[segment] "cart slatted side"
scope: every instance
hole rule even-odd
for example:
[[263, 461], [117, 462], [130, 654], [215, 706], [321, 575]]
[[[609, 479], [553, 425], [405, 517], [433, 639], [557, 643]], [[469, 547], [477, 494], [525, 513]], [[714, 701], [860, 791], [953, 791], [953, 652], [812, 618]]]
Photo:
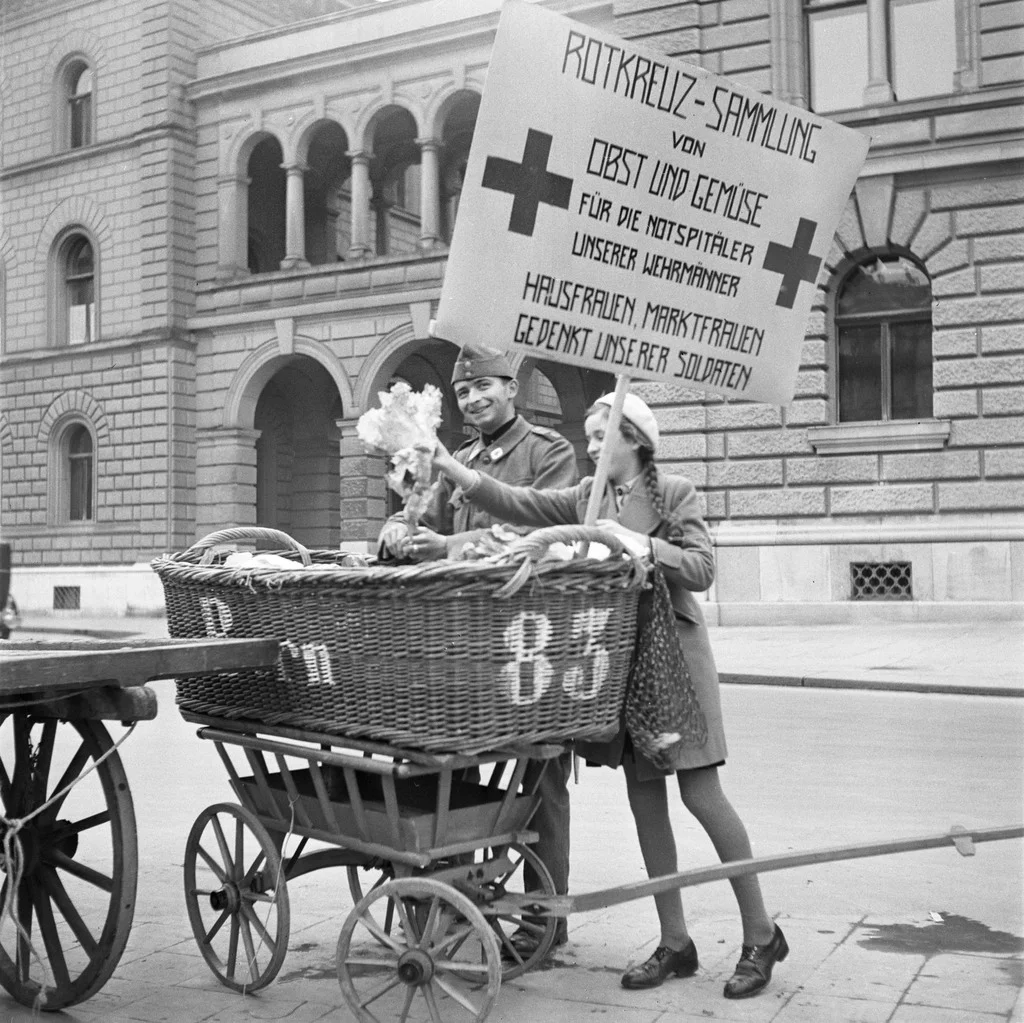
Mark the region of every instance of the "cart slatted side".
[[[252, 723], [253, 731], [243, 728], [241, 723], [188, 714], [188, 719], [205, 721], [198, 736], [213, 741], [239, 801], [271, 831], [329, 842], [359, 855], [352, 863], [374, 856], [413, 868], [425, 868], [433, 861], [496, 845], [534, 840], [527, 827], [536, 809], [536, 785], [522, 792], [529, 759], [547, 759], [562, 752], [561, 746], [544, 745], [475, 756], [421, 754], [375, 743]], [[490, 767], [489, 777], [481, 782], [464, 778], [465, 768]], [[239, 749], [249, 774], [244, 774], [228, 750]]]

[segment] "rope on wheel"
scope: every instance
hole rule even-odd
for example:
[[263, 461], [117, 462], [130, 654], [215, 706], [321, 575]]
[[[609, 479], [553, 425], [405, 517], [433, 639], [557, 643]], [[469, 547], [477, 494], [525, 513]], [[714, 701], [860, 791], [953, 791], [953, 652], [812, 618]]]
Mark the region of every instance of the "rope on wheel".
[[[53, 804], [64, 797], [89, 774], [118, 750], [134, 731], [137, 721], [129, 724], [127, 731], [98, 758], [91, 761], [80, 774], [38, 807], [21, 818], [8, 818], [0, 813], [0, 825], [4, 827], [3, 850], [7, 876], [10, 881], [0, 912], [0, 939], [6, 918], [10, 917], [20, 938], [27, 943], [29, 954], [38, 962], [43, 974], [43, 982], [32, 1006], [33, 1014], [43, 1010], [46, 1003], [46, 988], [50, 982], [50, 975], [45, 963], [32, 941], [30, 935], [18, 919], [15, 908], [24, 869], [24, 858], [21, 843], [18, 834], [26, 824]], [[17, 960], [17, 949], [15, 949], [15, 963]]]
[[[295, 813], [296, 798], [289, 796], [290, 819], [288, 828], [282, 840], [277, 873], [274, 883], [274, 893], [266, 912], [263, 924], [263, 931], [267, 932], [270, 915], [276, 906], [279, 888], [284, 874], [285, 864], [284, 848], [289, 838], [294, 835]], [[258, 942], [254, 949], [252, 958], [248, 961], [249, 976], [253, 977], [258, 953], [265, 943], [262, 932], [258, 937]], [[241, 994], [246, 996], [248, 984], [243, 984]]]

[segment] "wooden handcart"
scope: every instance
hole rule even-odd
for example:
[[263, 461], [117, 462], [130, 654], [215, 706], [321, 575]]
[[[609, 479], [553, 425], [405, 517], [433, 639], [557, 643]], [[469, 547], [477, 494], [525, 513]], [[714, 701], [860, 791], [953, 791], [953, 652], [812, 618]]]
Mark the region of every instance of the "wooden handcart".
[[[531, 917], [526, 909], [534, 897], [555, 895], [550, 873], [530, 846], [538, 837], [528, 826], [537, 804], [538, 765], [564, 752], [562, 745], [546, 744], [467, 755], [431, 753], [305, 730], [213, 718], [182, 711], [186, 720], [200, 725], [199, 736], [215, 743], [239, 802], [212, 804], [199, 815], [188, 837], [185, 856], [185, 898], [194, 936], [210, 968], [225, 986], [252, 993], [270, 983], [281, 968], [287, 949], [290, 922], [289, 881], [331, 865], [346, 867], [354, 907], [342, 927], [335, 964], [343, 995], [358, 1020], [404, 1019], [425, 1001], [432, 1020], [449, 1001], [463, 1018], [484, 1020], [496, 997], [501, 979], [517, 976], [548, 954], [557, 920]], [[524, 958], [510, 939], [521, 926], [538, 938], [536, 950]], [[490, 904], [518, 892], [523, 904], [496, 914]], [[294, 835], [292, 851], [284, 842]]]
[[144, 683], [185, 673], [202, 675], [275, 662], [277, 641], [255, 639], [184, 641], [164, 640], [123, 643], [97, 642], [61, 643], [10, 642], [0, 644], [0, 825], [3, 917], [0, 921], [0, 984], [21, 1003], [54, 1011], [80, 1002], [97, 992], [115, 970], [129, 936], [134, 912], [138, 869], [137, 835], [132, 797], [121, 759], [104, 721], [120, 721], [127, 725], [156, 717], [157, 694]]

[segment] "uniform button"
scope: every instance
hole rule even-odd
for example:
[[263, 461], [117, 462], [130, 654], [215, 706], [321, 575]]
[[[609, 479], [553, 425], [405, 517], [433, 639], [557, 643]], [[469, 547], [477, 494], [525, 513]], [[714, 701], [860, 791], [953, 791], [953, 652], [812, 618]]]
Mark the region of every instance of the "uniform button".
[[484, 453], [481, 457], [482, 462], [487, 463], [491, 461], [490, 454]]

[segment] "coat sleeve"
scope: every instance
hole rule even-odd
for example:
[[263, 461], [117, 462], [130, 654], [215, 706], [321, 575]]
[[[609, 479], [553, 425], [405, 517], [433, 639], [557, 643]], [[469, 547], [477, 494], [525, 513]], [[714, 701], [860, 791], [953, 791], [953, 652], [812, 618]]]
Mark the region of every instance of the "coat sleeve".
[[[534, 488], [545, 490], [571, 487], [578, 479], [574, 449], [566, 439], [553, 431], [545, 431], [543, 440], [535, 433], [525, 441], [530, 444], [528, 476], [531, 481], [530, 486], [517, 488], [525, 491]], [[465, 544], [475, 541], [489, 529], [475, 529], [457, 533], [452, 532], [453, 518], [449, 518], [448, 538], [449, 557], [457, 554]], [[477, 502], [472, 502], [499, 520], [511, 526], [533, 524], [510, 518]], [[452, 489], [449, 483], [445, 501], [450, 498]], [[451, 512], [450, 504], [446, 509]]]
[[540, 490], [533, 487], [514, 487], [500, 482], [481, 473], [476, 484], [464, 493], [468, 499], [494, 516], [514, 524], [530, 526], [545, 526], [578, 523], [577, 506], [581, 485], [550, 490]]
[[672, 488], [666, 488], [666, 509], [667, 523], [652, 540], [652, 548], [656, 561], [663, 569], [670, 584], [673, 580], [684, 588], [694, 592], [703, 592], [709, 588], [714, 579], [715, 567], [713, 551], [710, 536], [701, 512], [699, 497], [692, 483], [677, 477]]

